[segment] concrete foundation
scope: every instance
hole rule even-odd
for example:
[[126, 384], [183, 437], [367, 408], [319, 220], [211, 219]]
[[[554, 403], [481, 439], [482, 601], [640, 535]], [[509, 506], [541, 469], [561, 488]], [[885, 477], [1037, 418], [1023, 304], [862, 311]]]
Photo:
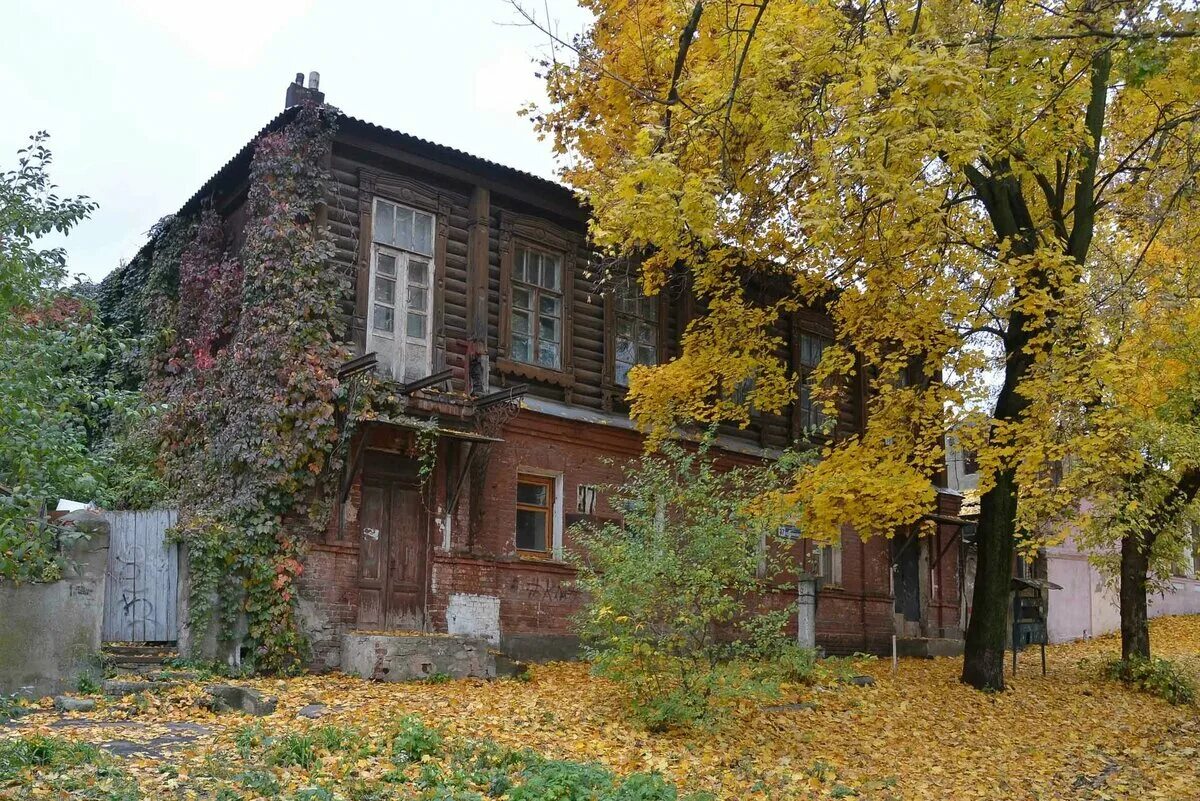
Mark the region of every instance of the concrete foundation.
[[960, 639], [940, 638], [898, 638], [897, 643], [897, 654], [902, 657], [928, 658], [941, 657], [957, 657], [962, 655], [964, 650], [964, 641]]
[[573, 661], [580, 658], [580, 641], [577, 636], [568, 635], [512, 634], [501, 637], [500, 650], [508, 657], [525, 662]]
[[378, 681], [403, 681], [418, 680], [440, 675], [452, 678], [496, 678], [495, 660], [486, 641], [482, 639], [456, 635], [412, 634], [361, 634], [352, 632], [343, 636], [341, 652], [342, 672]]
[[88, 512], [76, 512], [63, 519], [89, 535], [64, 551], [64, 577], [56, 582], [17, 585], [0, 581], [0, 694], [22, 693], [37, 697], [74, 689], [82, 673], [101, 677], [99, 658], [105, 595], [105, 576], [109, 546], [109, 524], [98, 515]]

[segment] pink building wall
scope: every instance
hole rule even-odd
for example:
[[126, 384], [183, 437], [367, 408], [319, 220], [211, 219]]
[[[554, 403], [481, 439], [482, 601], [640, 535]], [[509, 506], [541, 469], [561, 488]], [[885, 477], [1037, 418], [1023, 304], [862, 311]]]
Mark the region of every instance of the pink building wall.
[[[1048, 580], [1064, 588], [1060, 590], [1051, 591], [1048, 614], [1048, 635], [1051, 643], [1055, 643], [1096, 636], [1119, 630], [1120, 622], [1118, 601], [1115, 587], [1106, 586], [1104, 576], [1089, 562], [1087, 553], [1082, 553], [1069, 538], [1064, 544], [1045, 550]], [[1200, 614], [1200, 579], [1194, 576], [1172, 578], [1173, 592], [1151, 595], [1149, 613], [1151, 617], [1166, 615]]]

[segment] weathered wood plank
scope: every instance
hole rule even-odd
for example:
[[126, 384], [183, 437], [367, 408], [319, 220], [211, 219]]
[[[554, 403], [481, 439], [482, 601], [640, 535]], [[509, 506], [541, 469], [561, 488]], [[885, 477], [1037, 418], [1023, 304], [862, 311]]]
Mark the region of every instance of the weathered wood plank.
[[178, 635], [177, 595], [178, 591], [178, 563], [177, 544], [167, 541], [166, 531], [176, 520], [175, 510], [152, 510], [141, 512], [113, 512], [105, 515], [111, 525], [110, 545], [102, 632], [104, 641], [174, 641]]

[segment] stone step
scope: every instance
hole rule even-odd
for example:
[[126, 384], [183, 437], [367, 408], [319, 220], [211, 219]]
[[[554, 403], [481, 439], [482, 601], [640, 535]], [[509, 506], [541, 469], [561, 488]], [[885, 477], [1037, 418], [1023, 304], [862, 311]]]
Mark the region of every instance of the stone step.
[[104, 661], [111, 668], [120, 673], [148, 674], [160, 671], [172, 661], [178, 658], [177, 650], [169, 646], [134, 644], [126, 644], [118, 645], [106, 644], [102, 649]]
[[103, 650], [114, 653], [130, 654], [147, 653], [172, 653], [176, 651], [175, 645], [170, 643], [156, 644], [158, 643], [130, 643], [126, 644], [110, 643], [106, 643], [102, 646]]
[[178, 656], [175, 652], [160, 654], [129, 654], [125, 655], [109, 654], [109, 661], [124, 664], [135, 664], [139, 665], [152, 664], [160, 665], [174, 659]]

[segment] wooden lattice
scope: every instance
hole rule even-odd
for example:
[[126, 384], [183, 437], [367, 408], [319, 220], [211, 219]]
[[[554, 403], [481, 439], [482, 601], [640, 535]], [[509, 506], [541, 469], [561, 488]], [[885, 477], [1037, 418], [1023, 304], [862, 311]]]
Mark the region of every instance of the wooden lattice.
[[521, 410], [520, 398], [516, 397], [502, 402], [493, 404], [484, 409], [477, 411], [475, 417], [478, 432], [485, 436], [499, 438], [505, 426]]

